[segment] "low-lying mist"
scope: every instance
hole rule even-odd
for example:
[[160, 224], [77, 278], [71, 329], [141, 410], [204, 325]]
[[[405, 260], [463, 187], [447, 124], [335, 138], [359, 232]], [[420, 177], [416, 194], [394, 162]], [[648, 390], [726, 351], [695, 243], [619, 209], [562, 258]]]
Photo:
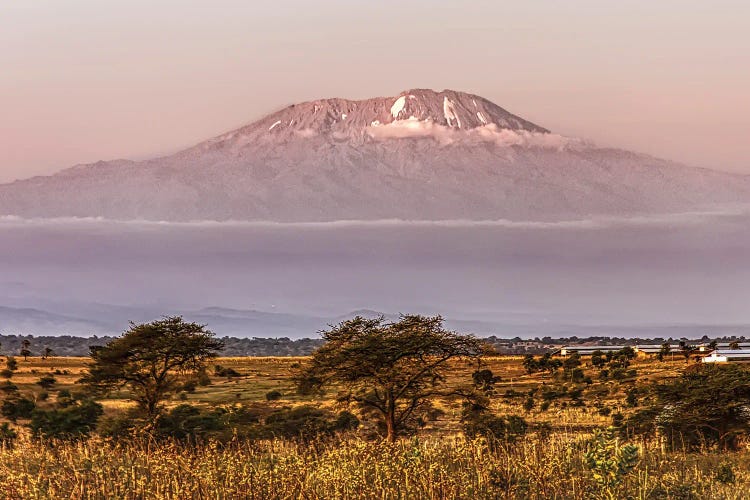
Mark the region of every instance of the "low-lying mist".
[[[750, 216], [734, 211], [620, 219], [612, 218], [549, 223], [498, 221], [449, 221], [427, 222], [382, 221], [293, 224], [263, 223], [122, 223], [100, 220], [23, 220], [7, 218], [0, 221], [0, 330], [4, 333], [68, 334], [114, 333], [127, 327], [127, 322], [175, 312], [206, 319], [220, 335], [313, 337], [319, 327], [355, 310], [366, 309], [388, 313], [413, 312], [445, 315], [457, 328], [501, 336], [644, 334], [670, 327], [670, 335], [678, 335], [682, 326], [687, 334], [717, 333], [750, 323]], [[248, 314], [252, 310], [277, 315]]]

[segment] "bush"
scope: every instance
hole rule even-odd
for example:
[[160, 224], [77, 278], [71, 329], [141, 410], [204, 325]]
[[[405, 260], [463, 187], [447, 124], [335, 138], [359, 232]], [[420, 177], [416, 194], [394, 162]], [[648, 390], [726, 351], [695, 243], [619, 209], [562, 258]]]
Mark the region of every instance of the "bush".
[[359, 420], [350, 412], [343, 412], [336, 416], [329, 411], [309, 405], [305, 405], [290, 409], [283, 409], [273, 413], [267, 417], [261, 431], [265, 436], [309, 439], [321, 435], [329, 435], [339, 432], [355, 429], [359, 426]]
[[197, 388], [198, 384], [199, 383], [197, 379], [189, 379], [183, 383], [182, 388], [183, 391], [189, 393], [194, 393]]
[[472, 378], [475, 388], [489, 395], [493, 393], [495, 384], [501, 381], [501, 377], [495, 376], [489, 368], [475, 371], [472, 375]]
[[156, 432], [160, 435], [165, 437], [169, 437], [180, 440], [194, 440], [206, 437], [213, 433], [224, 429], [225, 425], [222, 419], [222, 411], [216, 411], [205, 412], [194, 406], [187, 404], [181, 404], [159, 418], [156, 428]]
[[12, 356], [8, 356], [6, 360], [6, 368], [11, 371], [15, 371], [18, 367], [18, 363], [16, 359]]
[[571, 372], [570, 379], [571, 381], [576, 383], [583, 382], [585, 378], [585, 374], [583, 370], [579, 368], [574, 368]]
[[66, 439], [74, 439], [86, 436], [94, 429], [99, 418], [103, 413], [102, 405], [90, 400], [76, 402], [60, 409], [44, 410], [37, 409], [32, 412], [30, 428], [34, 436], [47, 438]]
[[102, 420], [97, 427], [97, 431], [100, 436], [115, 439], [120, 439], [132, 437], [139, 421], [140, 415], [131, 410]]
[[605, 430], [596, 430], [584, 455], [584, 460], [587, 467], [591, 472], [592, 478], [598, 489], [598, 493], [604, 498], [620, 498], [621, 488], [625, 477], [633, 471], [637, 465], [639, 454], [638, 448], [633, 445], [619, 445], [614, 428], [609, 428]]
[[0, 446], [11, 447], [16, 439], [17, 438], [17, 434], [15, 430], [11, 428], [7, 422], [0, 424]]
[[10, 379], [13, 375], [14, 374], [13, 370], [12, 370], [5, 368], [7, 369], [0, 370], [0, 376], [5, 377], [3, 378]]
[[18, 419], [28, 419], [32, 417], [32, 413], [36, 406], [33, 400], [22, 397], [15, 397], [4, 400], [0, 408], [0, 413], [5, 417], [14, 422]]
[[522, 417], [512, 415], [510, 416], [500, 416], [489, 414], [485, 412], [467, 412], [464, 416], [464, 433], [471, 438], [482, 436], [492, 439], [513, 442], [518, 438], [526, 434], [528, 425]]
[[18, 392], [18, 387], [14, 384], [9, 381], [3, 382], [5, 383], [0, 384], [0, 391], [2, 391], [7, 394], [10, 394]]
[[283, 396], [283, 395], [280, 391], [276, 390], [272, 390], [272, 391], [267, 392], [265, 396], [266, 400], [271, 401], [275, 401], [280, 400]]
[[203, 386], [201, 387], [210, 386], [212, 383], [210, 377], [208, 374], [205, 370], [200, 370], [196, 375], [196, 380], [197, 378], [198, 385]]
[[655, 402], [629, 418], [628, 425], [634, 433], [650, 435], [657, 429], [666, 439], [668, 445], [677, 448], [697, 449], [707, 445], [715, 445], [724, 450], [738, 448], [742, 438], [747, 436], [750, 423], [750, 412], [746, 411], [750, 404], [750, 370], [738, 365], [721, 366], [699, 365], [679, 377], [654, 386], [652, 390]]
[[225, 377], [229, 378], [238, 377], [242, 375], [235, 370], [231, 368], [227, 368], [220, 365], [215, 365], [214, 368], [215, 375], [221, 377]]
[[634, 407], [638, 406], [638, 393], [637, 389], [633, 388], [628, 391], [626, 397], [625, 401], [628, 407]]
[[621, 427], [624, 421], [624, 415], [620, 412], [612, 414], [612, 426], [617, 428]]
[[718, 467], [716, 472], [715, 477], [717, 481], [723, 484], [731, 484], [735, 482], [736, 476], [733, 468], [731, 463], [727, 462], [722, 462]]
[[57, 381], [54, 376], [50, 375], [44, 375], [37, 381], [37, 385], [45, 389], [48, 389], [55, 385]]
[[523, 405], [524, 410], [528, 413], [529, 412], [534, 408], [535, 403], [534, 398], [530, 397], [525, 400], [525, 401]]

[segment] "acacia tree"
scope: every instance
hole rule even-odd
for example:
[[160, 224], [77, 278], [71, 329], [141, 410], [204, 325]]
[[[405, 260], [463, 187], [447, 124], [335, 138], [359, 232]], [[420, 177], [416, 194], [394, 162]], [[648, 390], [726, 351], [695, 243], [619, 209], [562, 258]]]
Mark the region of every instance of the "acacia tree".
[[23, 339], [21, 343], [21, 349], [19, 353], [19, 355], [23, 357], [26, 362], [28, 357], [32, 354], [30, 350], [31, 342], [27, 339]]
[[198, 372], [205, 367], [206, 362], [215, 357], [224, 343], [213, 338], [214, 334], [202, 325], [183, 321], [182, 317], [176, 316], [144, 324], [132, 324], [130, 329], [104, 346], [91, 347], [92, 362], [82, 381], [97, 391], [108, 392], [125, 386], [129, 388], [135, 400], [151, 420], [160, 412], [159, 404], [180, 387], [179, 379]]
[[671, 446], [695, 448], [705, 444], [717, 444], [720, 449], [734, 449], [738, 445], [740, 437], [747, 436], [750, 422], [750, 369], [737, 365], [719, 366], [702, 364], [687, 370], [679, 377], [653, 386], [654, 403], [634, 415], [629, 419], [627, 427], [638, 433], [647, 434], [657, 430], [665, 436]]
[[480, 360], [485, 348], [481, 341], [472, 336], [462, 335], [445, 330], [441, 316], [429, 317], [414, 315], [402, 315], [398, 322], [386, 322], [384, 317], [369, 319], [358, 316], [322, 332], [325, 344], [313, 353], [311, 360], [295, 377], [300, 393], [310, 393], [328, 386], [339, 387], [343, 392], [341, 400], [357, 403], [374, 414], [385, 431], [386, 439], [392, 442], [422, 418], [430, 407], [432, 398], [440, 396], [457, 396], [460, 392], [446, 390], [443, 386], [450, 361], [459, 358]]

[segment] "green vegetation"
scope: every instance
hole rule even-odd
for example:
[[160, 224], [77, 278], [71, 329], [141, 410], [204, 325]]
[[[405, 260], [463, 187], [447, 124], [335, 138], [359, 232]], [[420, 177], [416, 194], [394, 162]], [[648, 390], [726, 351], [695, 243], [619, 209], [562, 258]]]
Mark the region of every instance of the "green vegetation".
[[326, 331], [324, 346], [309, 358], [214, 358], [218, 342], [204, 327], [173, 318], [133, 327], [105, 347], [93, 350], [91, 358], [60, 358], [48, 353], [16, 364], [2, 386], [0, 410], [0, 498], [302, 498], [696, 498], [746, 498], [750, 490], [750, 412], [750, 370], [744, 366], [703, 366], [684, 356], [638, 359], [631, 350], [588, 356], [495, 356], [477, 339], [444, 331], [440, 319], [406, 315], [399, 321], [352, 319]]

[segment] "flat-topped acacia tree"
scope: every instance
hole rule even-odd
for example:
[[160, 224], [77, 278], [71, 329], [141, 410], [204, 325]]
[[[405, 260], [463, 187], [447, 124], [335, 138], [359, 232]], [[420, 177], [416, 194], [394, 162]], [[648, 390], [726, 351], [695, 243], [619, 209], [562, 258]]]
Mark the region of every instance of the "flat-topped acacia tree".
[[205, 367], [206, 362], [215, 357], [224, 343], [214, 338], [213, 332], [206, 330], [204, 325], [184, 321], [181, 317], [175, 316], [144, 324], [132, 324], [130, 329], [104, 346], [92, 347], [90, 355], [92, 360], [87, 373], [81, 381], [99, 392], [106, 392], [127, 386], [138, 404], [152, 420], [160, 412], [159, 404], [178, 389], [180, 378], [194, 374]]
[[441, 316], [427, 317], [416, 315], [403, 315], [397, 322], [387, 322], [383, 317], [369, 319], [358, 316], [320, 333], [326, 343], [312, 354], [311, 360], [295, 377], [301, 393], [310, 393], [328, 386], [343, 390], [342, 399], [355, 402], [376, 415], [385, 431], [386, 439], [392, 442], [424, 414], [433, 398], [458, 394], [444, 388], [444, 382], [449, 371], [449, 361], [460, 358], [479, 360], [486, 348], [483, 342], [471, 335], [462, 335], [445, 330]]

